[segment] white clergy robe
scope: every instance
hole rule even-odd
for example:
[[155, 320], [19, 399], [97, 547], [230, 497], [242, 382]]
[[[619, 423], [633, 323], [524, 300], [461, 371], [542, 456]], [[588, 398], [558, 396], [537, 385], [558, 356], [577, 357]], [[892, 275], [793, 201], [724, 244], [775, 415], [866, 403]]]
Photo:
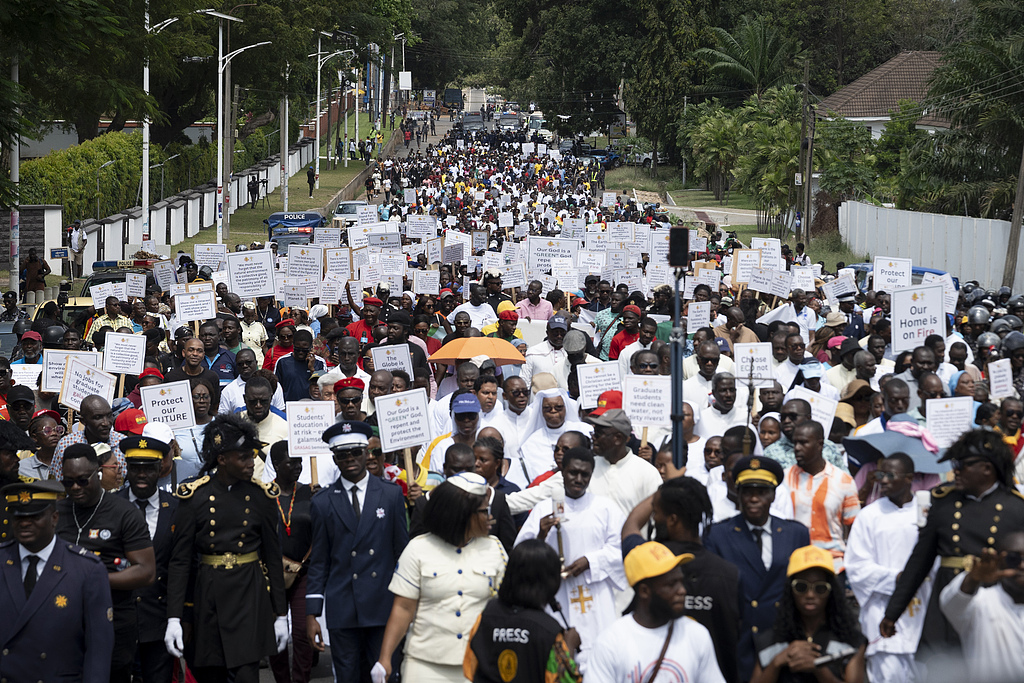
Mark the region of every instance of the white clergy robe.
[[[740, 403], [738, 399], [730, 411], [723, 413], [713, 406], [703, 409], [699, 420], [695, 426], [695, 434], [706, 439], [716, 436], [721, 436], [730, 428], [736, 426], [746, 426], [748, 416], [746, 403]], [[755, 448], [760, 449], [759, 439], [755, 439]], [[751, 428], [756, 436], [758, 430], [752, 423]], [[753, 454], [759, 454], [759, 450], [755, 450]]]
[[[565, 567], [585, 556], [590, 564], [589, 569], [577, 576], [564, 579], [556, 596], [569, 625], [579, 632], [583, 644], [577, 660], [585, 674], [587, 659], [600, 634], [619, 617], [619, 613], [616, 609], [616, 596], [628, 588], [623, 566], [621, 550], [621, 530], [626, 518], [612, 502], [588, 491], [578, 499], [565, 498], [565, 511], [560, 524]], [[539, 536], [540, 519], [552, 513], [553, 504], [550, 499], [542, 502], [533, 509], [516, 539], [516, 544]], [[552, 527], [544, 541], [558, 552], [558, 530]]]
[[921, 586], [911, 604], [897, 622], [895, 637], [879, 639], [879, 625], [884, 616], [886, 606], [895, 588], [897, 575], [902, 572], [918, 540], [918, 505], [915, 498], [900, 508], [887, 498], [883, 497], [868, 505], [859, 512], [850, 531], [844, 555], [844, 566], [852, 589], [861, 607], [860, 614], [861, 628], [869, 643], [866, 653], [869, 661], [875, 653], [906, 654], [912, 658], [917, 649], [933, 584], [934, 568], [932, 574]]
[[628, 516], [641, 501], [655, 493], [662, 484], [662, 479], [656, 468], [649, 462], [629, 452], [626, 456], [613, 465], [600, 455], [595, 454], [595, 468], [588, 491], [605, 497], [614, 502], [624, 516]]

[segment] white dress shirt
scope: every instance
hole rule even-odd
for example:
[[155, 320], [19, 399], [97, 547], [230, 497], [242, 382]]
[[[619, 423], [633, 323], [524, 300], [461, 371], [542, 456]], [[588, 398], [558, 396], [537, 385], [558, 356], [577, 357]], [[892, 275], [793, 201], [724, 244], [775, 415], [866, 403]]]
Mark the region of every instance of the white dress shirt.
[[[155, 538], [155, 532], [157, 527], [159, 514], [159, 493], [155, 491], [152, 497], [145, 499], [147, 502], [144, 512], [151, 540]], [[138, 505], [137, 501], [142, 500], [129, 488], [129, 500], [134, 504]]]
[[56, 544], [56, 535], [51, 540], [49, 544], [38, 552], [34, 553], [31, 552], [23, 546], [19, 545], [19, 549], [21, 560], [21, 572], [22, 580], [24, 581], [29, 566], [28, 557], [33, 555], [38, 557], [39, 561], [36, 565], [37, 579], [40, 577]]

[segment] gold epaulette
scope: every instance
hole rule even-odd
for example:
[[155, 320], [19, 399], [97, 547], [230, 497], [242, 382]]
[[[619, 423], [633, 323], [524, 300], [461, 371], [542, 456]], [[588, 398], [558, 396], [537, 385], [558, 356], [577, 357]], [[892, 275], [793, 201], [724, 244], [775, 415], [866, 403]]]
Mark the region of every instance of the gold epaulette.
[[938, 498], [940, 499], [946, 496], [956, 488], [954, 484], [945, 484], [936, 487], [931, 490], [931, 494], [933, 498]]
[[38, 478], [31, 477], [24, 475], [19, 474], [19, 481], [23, 483], [32, 483], [38, 481]]
[[176, 491], [176, 496], [181, 499], [188, 499], [194, 494], [196, 490], [210, 480], [210, 475], [205, 475], [195, 480], [181, 483]]
[[267, 496], [267, 497], [276, 499], [280, 493], [280, 488], [274, 481], [266, 482], [259, 481], [254, 478], [251, 481], [262, 488]]

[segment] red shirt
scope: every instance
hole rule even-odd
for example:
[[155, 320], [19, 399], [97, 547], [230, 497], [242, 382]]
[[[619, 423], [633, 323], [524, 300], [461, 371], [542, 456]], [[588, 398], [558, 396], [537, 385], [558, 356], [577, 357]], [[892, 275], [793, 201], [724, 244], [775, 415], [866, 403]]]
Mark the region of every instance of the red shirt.
[[350, 335], [358, 340], [360, 344], [372, 343], [373, 339], [372, 334], [372, 327], [364, 320], [359, 320], [346, 326]]
[[280, 358], [293, 352], [293, 347], [291, 346], [284, 348], [278, 345], [273, 345], [264, 356], [263, 368], [272, 371], [275, 369], [276, 363]]
[[621, 352], [624, 348], [635, 341], [639, 338], [639, 330], [634, 334], [629, 334], [626, 330], [622, 330], [615, 335], [611, 342], [609, 350], [609, 360], [617, 360]]

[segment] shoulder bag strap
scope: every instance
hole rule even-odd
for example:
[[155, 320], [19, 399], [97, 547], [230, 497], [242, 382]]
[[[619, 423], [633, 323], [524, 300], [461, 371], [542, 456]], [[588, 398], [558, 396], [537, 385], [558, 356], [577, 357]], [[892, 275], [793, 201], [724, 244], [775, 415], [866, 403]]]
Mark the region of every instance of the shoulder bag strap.
[[675, 619], [669, 622], [669, 627], [667, 635], [658, 658], [649, 678], [647, 679], [647, 683], [653, 683], [659, 671], [667, 652], [674, 630]]

